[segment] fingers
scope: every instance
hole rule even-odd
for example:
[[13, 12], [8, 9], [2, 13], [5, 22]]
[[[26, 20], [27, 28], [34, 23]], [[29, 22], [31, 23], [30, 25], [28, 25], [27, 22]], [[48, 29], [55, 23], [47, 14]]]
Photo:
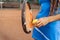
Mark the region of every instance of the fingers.
[[36, 24], [37, 27], [40, 27], [44, 25], [43, 22], [43, 20], [41, 19], [39, 19]]
[[43, 19], [43, 18], [39, 19], [34, 25], [34, 26], [39, 27], [44, 26], [45, 22]]
[[43, 25], [41, 21], [39, 19], [35, 25], [37, 27], [41, 27]]
[[40, 23], [36, 25], [38, 26], [39, 27], [40, 27], [44, 24]]
[[40, 27], [44, 25], [42, 24], [44, 23], [40, 22], [35, 26]]

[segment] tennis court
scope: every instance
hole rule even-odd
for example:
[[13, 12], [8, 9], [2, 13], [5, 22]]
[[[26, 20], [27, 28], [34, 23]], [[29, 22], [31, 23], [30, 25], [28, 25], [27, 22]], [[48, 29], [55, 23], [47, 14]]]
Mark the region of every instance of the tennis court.
[[[0, 40], [33, 40], [31, 36], [31, 34], [25, 34], [23, 31], [21, 23], [21, 10], [17, 9], [3, 9], [1, 10], [0, 11]], [[33, 10], [33, 15], [34, 19], [36, 15], [38, 11], [39, 10]]]
[[[32, 37], [32, 33], [30, 34], [25, 34], [22, 28], [21, 17], [21, 10], [20, 5], [22, 7], [20, 2], [14, 2], [15, 3], [17, 4], [13, 4], [13, 2], [6, 2], [5, 0], [4, 2], [0, 1], [0, 40], [33, 40]], [[39, 10], [37, 8], [39, 8], [35, 5], [35, 7], [37, 7], [36, 9], [33, 9], [33, 17], [34, 19]], [[32, 7], [34, 8], [33, 5]], [[7, 5], [7, 3], [8, 3], [8, 4]], [[16, 7], [16, 5], [17, 5], [17, 6]]]

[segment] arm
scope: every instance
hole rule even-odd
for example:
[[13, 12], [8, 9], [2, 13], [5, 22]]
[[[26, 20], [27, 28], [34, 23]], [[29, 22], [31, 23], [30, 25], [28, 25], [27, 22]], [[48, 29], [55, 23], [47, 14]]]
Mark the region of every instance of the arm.
[[48, 17], [49, 18], [49, 22], [56, 21], [56, 20], [60, 20], [60, 14], [57, 15]]
[[41, 18], [37, 21], [36, 26], [40, 27], [43, 26], [44, 26], [49, 23], [57, 20], [60, 20], [60, 14], [56, 15], [47, 17]]

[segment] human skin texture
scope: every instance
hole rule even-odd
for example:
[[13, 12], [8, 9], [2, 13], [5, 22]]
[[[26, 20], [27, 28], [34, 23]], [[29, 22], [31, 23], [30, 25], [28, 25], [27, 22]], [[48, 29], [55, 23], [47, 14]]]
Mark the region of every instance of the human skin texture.
[[39, 19], [36, 24], [38, 27], [44, 26], [50, 22], [52, 22], [60, 19], [60, 14], [52, 16], [41, 18]]

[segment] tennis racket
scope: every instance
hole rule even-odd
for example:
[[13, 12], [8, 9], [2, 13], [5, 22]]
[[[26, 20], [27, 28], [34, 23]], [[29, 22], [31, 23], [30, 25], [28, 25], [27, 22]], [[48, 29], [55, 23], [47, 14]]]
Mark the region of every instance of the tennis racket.
[[30, 4], [27, 0], [23, 0], [22, 11], [22, 26], [25, 33], [29, 34], [31, 31], [31, 29], [33, 25], [31, 23], [33, 19], [32, 16], [31, 8]]

